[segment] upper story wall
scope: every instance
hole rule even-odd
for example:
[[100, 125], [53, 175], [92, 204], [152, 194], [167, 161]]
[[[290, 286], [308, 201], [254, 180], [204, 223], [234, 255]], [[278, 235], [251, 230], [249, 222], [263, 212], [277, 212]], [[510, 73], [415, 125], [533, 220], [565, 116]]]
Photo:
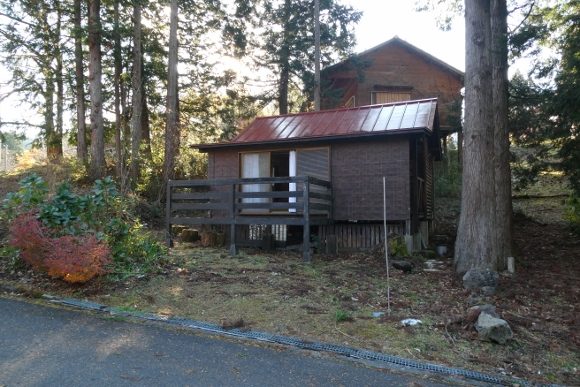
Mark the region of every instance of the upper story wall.
[[410, 99], [438, 98], [438, 104], [441, 129], [445, 132], [452, 130], [454, 125], [449, 116], [453, 109], [453, 105], [458, 103], [461, 99], [461, 89], [463, 85], [463, 78], [461, 74], [436, 59], [406, 43], [396, 39], [391, 42], [324, 70], [321, 75], [322, 79], [323, 97], [322, 107], [326, 109], [343, 107], [353, 100], [356, 107], [376, 103], [372, 98], [373, 92], [390, 92], [404, 94], [409, 94]]

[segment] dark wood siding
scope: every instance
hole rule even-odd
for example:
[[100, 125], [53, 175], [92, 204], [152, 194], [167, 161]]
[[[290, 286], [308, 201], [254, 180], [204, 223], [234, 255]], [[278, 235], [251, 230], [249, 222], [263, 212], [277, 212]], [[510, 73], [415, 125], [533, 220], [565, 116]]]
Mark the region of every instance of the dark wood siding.
[[380, 221], [383, 219], [383, 176], [386, 176], [387, 198], [387, 220], [406, 220], [409, 216], [410, 195], [409, 178], [409, 139], [404, 137], [391, 138], [385, 140], [365, 141], [332, 144], [331, 164], [332, 182], [334, 201], [334, 220]]
[[221, 178], [239, 178], [239, 156], [237, 151], [227, 150], [225, 151], [213, 151], [208, 153], [208, 179]]
[[425, 179], [426, 211], [425, 218], [428, 220], [432, 220], [434, 217], [434, 191], [433, 168], [433, 162], [434, 157], [427, 145], [427, 142], [425, 141], [426, 152], [425, 153]]
[[296, 153], [297, 155], [297, 176], [311, 176], [328, 181], [330, 178], [330, 169], [329, 150], [328, 146], [323, 148], [303, 149], [297, 149]]

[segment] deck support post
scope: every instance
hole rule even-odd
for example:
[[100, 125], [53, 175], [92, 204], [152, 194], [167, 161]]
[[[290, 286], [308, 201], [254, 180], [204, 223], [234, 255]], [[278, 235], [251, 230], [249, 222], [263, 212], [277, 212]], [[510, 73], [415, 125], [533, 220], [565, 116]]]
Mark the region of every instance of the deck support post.
[[303, 256], [304, 262], [311, 263], [310, 240], [310, 208], [309, 204], [310, 184], [309, 178], [307, 177], [304, 182], [304, 193], [303, 200], [304, 204], [303, 223]]
[[237, 255], [236, 240], [236, 201], [236, 184], [232, 184], [231, 191], [231, 212], [230, 235], [230, 247], [229, 252], [231, 256]]

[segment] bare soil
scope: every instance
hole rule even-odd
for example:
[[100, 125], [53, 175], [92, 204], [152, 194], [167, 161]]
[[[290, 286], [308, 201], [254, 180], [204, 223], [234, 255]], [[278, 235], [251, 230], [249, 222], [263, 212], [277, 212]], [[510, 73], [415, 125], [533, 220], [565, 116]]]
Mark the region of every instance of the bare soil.
[[[270, 253], [246, 250], [231, 258], [224, 249], [203, 248], [188, 244], [179, 244], [171, 251], [159, 273], [123, 281], [101, 278], [82, 286], [71, 286], [32, 272], [24, 268], [16, 269], [5, 261], [0, 261], [0, 287], [20, 289], [22, 293], [34, 296], [44, 292], [77, 297], [120, 307], [186, 317], [220, 324], [295, 336], [303, 339], [343, 344], [440, 364], [514, 376], [541, 383], [578, 384], [580, 363], [580, 322], [578, 310], [580, 303], [580, 238], [569, 231], [562, 219], [563, 207], [561, 198], [521, 199], [516, 202], [515, 233], [516, 275], [502, 275], [497, 294], [483, 301], [495, 304], [502, 318], [508, 321], [514, 332], [514, 339], [503, 346], [479, 340], [472, 323], [467, 321], [469, 292], [463, 289], [452, 269], [452, 252], [440, 259], [439, 271], [426, 271], [425, 260], [432, 257], [432, 252], [410, 258], [416, 268], [408, 275], [391, 267], [388, 278], [382, 251], [342, 255], [335, 257], [316, 255], [312, 264], [304, 264], [299, 254], [291, 252]], [[456, 201], [439, 201], [440, 211], [438, 238], [452, 247], [458, 205]], [[406, 318], [418, 318], [423, 323], [415, 327], [403, 327], [399, 321]], [[374, 318], [372, 312], [385, 312], [382, 317]]]

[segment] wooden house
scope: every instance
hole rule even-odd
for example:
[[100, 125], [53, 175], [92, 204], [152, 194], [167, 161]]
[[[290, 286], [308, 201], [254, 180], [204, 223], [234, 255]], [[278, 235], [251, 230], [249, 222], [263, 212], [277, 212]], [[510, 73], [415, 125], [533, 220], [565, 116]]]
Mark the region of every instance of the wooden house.
[[395, 37], [379, 45], [322, 70], [321, 74], [322, 104], [323, 109], [361, 106], [373, 104], [430, 98], [437, 98], [441, 133], [443, 137], [458, 130], [461, 101], [461, 90], [463, 86], [464, 73], [424, 51], [397, 37]]
[[[440, 157], [438, 102], [435, 98], [258, 118], [230, 142], [198, 145], [199, 150], [208, 154], [208, 180], [173, 181], [168, 184], [168, 232], [173, 224], [226, 224], [232, 250], [245, 239], [262, 239], [265, 226], [278, 242], [289, 242], [298, 231], [304, 249], [305, 259], [309, 259], [311, 240], [337, 244], [339, 249], [375, 248], [383, 239], [383, 220], [386, 215], [389, 231], [407, 236], [409, 247], [418, 248], [427, 242], [429, 225], [433, 217], [433, 161]], [[386, 212], [383, 205], [383, 176], [385, 180]]]

